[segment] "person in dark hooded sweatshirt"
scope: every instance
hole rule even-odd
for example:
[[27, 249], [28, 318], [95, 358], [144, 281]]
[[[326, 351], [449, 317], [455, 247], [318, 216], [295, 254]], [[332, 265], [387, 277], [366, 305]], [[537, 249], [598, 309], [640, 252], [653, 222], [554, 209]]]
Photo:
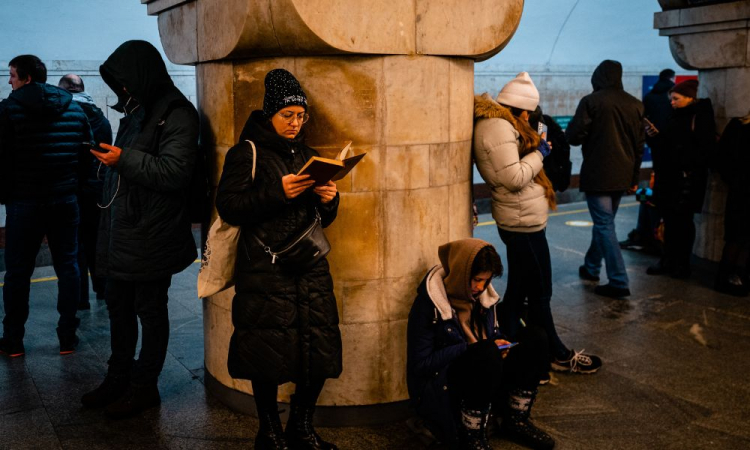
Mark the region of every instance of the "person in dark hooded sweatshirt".
[[[255, 442], [255, 449], [336, 449], [335, 445], [322, 439], [312, 426], [316, 402], [327, 378], [337, 378], [342, 370], [342, 347], [337, 307], [328, 261], [323, 257], [309, 267], [288, 266], [277, 262], [264, 248], [276, 249], [291, 242], [319, 216], [323, 227], [330, 225], [338, 215], [339, 195], [334, 182], [314, 187], [309, 175], [295, 176], [310, 158], [319, 154], [303, 143], [303, 126], [309, 118], [307, 97], [297, 79], [285, 69], [274, 69], [267, 73], [264, 81], [265, 91], [262, 110], [252, 111], [240, 135], [240, 143], [228, 151], [217, 191], [216, 207], [223, 220], [241, 228], [234, 278], [236, 291], [232, 306], [233, 332], [229, 346], [228, 372], [234, 378], [251, 380], [260, 425]], [[278, 385], [292, 381], [296, 384], [285, 433], [282, 427], [277, 406]], [[256, 146], [254, 153], [248, 140]]]
[[517, 334], [517, 345], [507, 350], [500, 350], [498, 346], [510, 344], [501, 332], [496, 310], [500, 297], [491, 285], [492, 278], [502, 276], [503, 268], [499, 255], [492, 245], [480, 239], [462, 239], [439, 246], [438, 253], [441, 264], [431, 268], [417, 289], [417, 295], [409, 314], [407, 328], [407, 384], [411, 405], [425, 422], [427, 428], [437, 439], [450, 448], [471, 449], [491, 449], [485, 435], [491, 409], [499, 419], [501, 431], [505, 437], [536, 449], [552, 449], [556, 442], [529, 420], [541, 376], [548, 368], [547, 337], [543, 329], [531, 326], [525, 328]]
[[0, 354], [16, 357], [25, 354], [23, 341], [29, 310], [30, 280], [42, 241], [46, 234], [58, 283], [57, 309], [60, 314], [57, 330], [61, 354], [73, 353], [78, 343], [76, 332], [79, 322], [76, 313], [79, 294], [79, 270], [77, 262], [77, 228], [79, 221], [79, 210], [76, 195], [82, 172], [81, 156], [86, 154], [82, 142], [91, 140], [91, 131], [84, 112], [67, 91], [46, 83], [47, 75], [46, 65], [37, 57], [32, 55], [20, 55], [10, 60], [10, 81], [13, 91], [0, 105], [0, 203], [6, 204], [5, 264], [6, 268], [3, 290], [4, 315], [3, 324], [3, 336], [0, 340]]
[[594, 291], [600, 295], [616, 298], [630, 295], [629, 281], [615, 230], [615, 216], [624, 193], [634, 193], [637, 188], [645, 138], [643, 103], [623, 90], [622, 81], [622, 66], [618, 61], [605, 60], [595, 69], [591, 80], [594, 92], [582, 98], [573, 117], [566, 130], [566, 136], [570, 145], [581, 145], [583, 160], [580, 172], [580, 190], [586, 194], [586, 199], [593, 222], [592, 240], [584, 260], [584, 265], [579, 267], [579, 276], [585, 280], [598, 281], [603, 259], [606, 264], [608, 284], [597, 286]]
[[[100, 68], [102, 78], [119, 98], [113, 109], [124, 113], [114, 145], [100, 144], [107, 152], [91, 151], [108, 168], [103, 187], [102, 214], [97, 245], [97, 267], [100, 275], [106, 277], [106, 300], [109, 311], [112, 353], [106, 378], [100, 386], [82, 397], [82, 403], [88, 407], [105, 407], [105, 414], [112, 418], [130, 417], [161, 403], [157, 381], [165, 360], [169, 336], [168, 295], [172, 275], [185, 269], [195, 260], [197, 253], [187, 207], [188, 191], [198, 153], [198, 117], [194, 107], [174, 85], [159, 53], [153, 45], [144, 41], [128, 41], [115, 50]], [[138, 359], [134, 361], [139, 332], [138, 319], [141, 325], [141, 349]]]

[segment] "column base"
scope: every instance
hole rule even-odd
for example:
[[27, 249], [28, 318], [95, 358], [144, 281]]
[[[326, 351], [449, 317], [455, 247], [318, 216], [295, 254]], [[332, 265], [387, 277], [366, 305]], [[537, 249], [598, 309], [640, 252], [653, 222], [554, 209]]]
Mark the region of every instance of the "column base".
[[[381, 404], [356, 406], [317, 406], [314, 421], [315, 426], [332, 427], [348, 427], [374, 425], [390, 423], [405, 420], [414, 415], [414, 411], [408, 406], [408, 400]], [[234, 411], [257, 417], [257, 412], [253, 396], [230, 388], [221, 383], [206, 369], [204, 383], [209, 392]], [[288, 403], [279, 402], [281, 418], [284, 422], [288, 419], [289, 407]]]

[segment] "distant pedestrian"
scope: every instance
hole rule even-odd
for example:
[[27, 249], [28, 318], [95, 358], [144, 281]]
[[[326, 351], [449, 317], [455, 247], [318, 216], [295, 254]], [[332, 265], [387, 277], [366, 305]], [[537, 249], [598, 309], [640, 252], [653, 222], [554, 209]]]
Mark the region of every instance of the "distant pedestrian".
[[[628, 239], [619, 243], [621, 248], [627, 248], [640, 247], [649, 252], [661, 252], [661, 244], [656, 237], [656, 231], [661, 220], [661, 216], [658, 205], [652, 201], [641, 201], [638, 214], [637, 227], [628, 234]], [[658, 129], [662, 129], [672, 112], [669, 95], [669, 91], [674, 85], [675, 72], [669, 68], [660, 72], [658, 80], [645, 96], [643, 101], [645, 118]], [[646, 140], [651, 152], [654, 170], [656, 170], [659, 158], [663, 152], [659, 140], [646, 136]], [[653, 189], [653, 185], [648, 188]]]
[[660, 154], [656, 160], [654, 196], [664, 219], [664, 251], [660, 261], [646, 270], [649, 275], [668, 274], [676, 278], [688, 278], [691, 274], [690, 261], [695, 238], [694, 214], [701, 212], [705, 196], [708, 174], [708, 165], [714, 162], [713, 155], [716, 144], [716, 128], [713, 108], [710, 99], [697, 99], [698, 81], [693, 79], [681, 82], [670, 89], [669, 93], [673, 110], [670, 116], [660, 129], [653, 124], [649, 124], [647, 131], [651, 139], [660, 146]]
[[[109, 167], [103, 186], [103, 209], [97, 245], [97, 271], [106, 278], [106, 300], [109, 311], [112, 349], [107, 376], [99, 387], [83, 396], [82, 403], [88, 407], [105, 407], [105, 415], [116, 419], [130, 417], [161, 403], [157, 382], [166, 357], [169, 338], [168, 292], [173, 274], [181, 272], [195, 260], [197, 253], [188, 212], [188, 193], [198, 153], [198, 117], [194, 107], [175, 86], [157, 49], [146, 41], [128, 41], [116, 49], [100, 68], [102, 78], [119, 98], [113, 109], [126, 114], [121, 120], [115, 146], [100, 144], [107, 152], [91, 151], [101, 162]], [[134, 361], [139, 336], [138, 321], [141, 325], [141, 347], [138, 359]]]
[[[602, 366], [600, 357], [569, 349], [561, 340], [556, 330], [551, 309], [552, 291], [552, 266], [546, 232], [549, 208], [555, 208], [555, 196], [552, 184], [542, 169], [543, 162], [555, 149], [550, 149], [544, 136], [540, 136], [528, 123], [529, 114], [538, 106], [539, 94], [528, 73], [523, 72], [504, 86], [495, 101], [487, 93], [475, 97], [474, 110], [475, 122], [473, 152], [477, 167], [482, 177], [492, 190], [492, 214], [507, 252], [508, 276], [507, 287], [501, 307], [502, 331], [512, 339], [519, 333], [525, 305], [528, 304], [528, 325], [537, 326], [544, 330], [548, 339], [549, 359], [553, 370], [578, 373], [594, 373]], [[549, 375], [545, 372], [543, 382], [549, 381]]]
[[594, 291], [600, 295], [617, 298], [630, 295], [629, 281], [615, 230], [615, 218], [623, 193], [634, 193], [637, 187], [645, 137], [644, 126], [644, 110], [641, 101], [624, 91], [622, 83], [622, 66], [618, 61], [605, 60], [597, 67], [592, 76], [593, 92], [582, 99], [566, 131], [566, 135], [571, 145], [582, 145], [583, 162], [580, 173], [580, 190], [586, 194], [586, 199], [593, 222], [592, 240], [584, 260], [584, 265], [579, 267], [579, 276], [587, 280], [598, 281], [603, 259], [606, 264], [608, 284], [597, 286]]
[[46, 83], [47, 77], [46, 65], [34, 55], [20, 55], [10, 61], [10, 82], [14, 91], [0, 105], [0, 201], [6, 204], [6, 237], [5, 259], [6, 271], [3, 289], [3, 299], [5, 311], [3, 337], [0, 341], [0, 352], [12, 357], [25, 354], [23, 341], [29, 310], [30, 280], [42, 241], [46, 234], [58, 283], [57, 308], [60, 314], [57, 330], [61, 354], [74, 353], [79, 340], [75, 333], [80, 320], [75, 315], [80, 292], [80, 276], [77, 260], [77, 230], [79, 222], [79, 209], [76, 198], [79, 179], [81, 156], [87, 151], [81, 143], [91, 139], [91, 132], [84, 112], [67, 91]]
[[[89, 296], [89, 273], [91, 278], [93, 290], [100, 301], [105, 297], [105, 279], [97, 274], [96, 267], [96, 246], [100, 214], [100, 206], [102, 199], [102, 183], [108, 167], [103, 165], [88, 151], [82, 157], [85, 171], [79, 181], [78, 200], [80, 212], [80, 219], [78, 239], [79, 248], [78, 255], [78, 262], [81, 275], [81, 289], [78, 310], [90, 309]], [[61, 78], [58, 85], [72, 94], [74, 100], [82, 108], [86, 115], [96, 143], [112, 144], [112, 135], [111, 126], [101, 109], [97, 107], [92, 97], [85, 92], [83, 80], [76, 74], [68, 74]]]

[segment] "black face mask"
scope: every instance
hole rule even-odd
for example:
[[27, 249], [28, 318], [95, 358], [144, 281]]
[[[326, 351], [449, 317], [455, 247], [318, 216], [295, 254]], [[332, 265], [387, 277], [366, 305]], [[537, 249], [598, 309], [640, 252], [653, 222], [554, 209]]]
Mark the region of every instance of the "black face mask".
[[128, 115], [132, 113], [140, 107], [140, 105], [131, 95], [123, 107], [123, 111], [125, 115]]

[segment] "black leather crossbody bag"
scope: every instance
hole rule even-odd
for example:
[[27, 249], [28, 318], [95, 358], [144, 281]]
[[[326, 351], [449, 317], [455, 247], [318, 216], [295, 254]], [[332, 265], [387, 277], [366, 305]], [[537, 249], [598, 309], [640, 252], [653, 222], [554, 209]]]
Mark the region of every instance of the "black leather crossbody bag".
[[272, 264], [278, 263], [290, 270], [299, 272], [304, 271], [312, 267], [329, 253], [331, 248], [323, 229], [322, 220], [316, 207], [315, 212], [315, 218], [310, 226], [309, 226], [287, 244], [280, 249], [274, 250], [265, 244], [259, 239], [255, 233], [251, 233], [253, 237], [263, 249], [265, 253], [270, 255]]

